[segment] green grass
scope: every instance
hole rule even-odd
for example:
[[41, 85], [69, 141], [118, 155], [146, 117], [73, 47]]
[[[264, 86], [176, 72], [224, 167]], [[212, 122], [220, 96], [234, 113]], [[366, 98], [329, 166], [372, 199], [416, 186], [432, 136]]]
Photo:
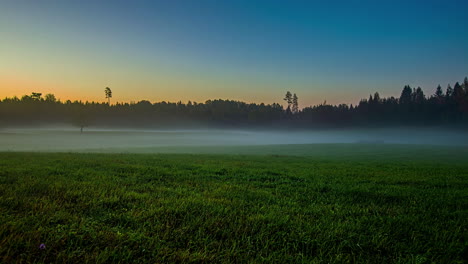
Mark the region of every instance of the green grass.
[[[257, 155], [197, 154], [5, 153], [0, 153], [0, 263], [108, 263], [209, 262], [240, 263], [255, 262], [278, 263], [342, 263], [350, 262], [373, 263], [465, 263], [468, 257], [468, 152], [465, 148], [447, 147], [344, 145], [292, 146], [244, 148], [240, 153]], [[38, 249], [43, 242], [47, 249]]]

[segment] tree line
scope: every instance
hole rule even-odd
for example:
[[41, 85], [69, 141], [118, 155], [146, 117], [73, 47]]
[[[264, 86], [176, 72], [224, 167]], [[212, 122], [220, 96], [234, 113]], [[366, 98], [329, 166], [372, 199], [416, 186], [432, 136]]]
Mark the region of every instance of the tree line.
[[404, 87], [399, 98], [391, 97], [381, 98], [378, 92], [361, 101], [356, 105], [341, 104], [333, 105], [325, 103], [300, 109], [298, 96], [288, 91], [285, 96], [286, 108], [279, 104], [249, 103], [231, 100], [209, 100], [203, 103], [191, 102], [158, 102], [154, 103], [144, 100], [134, 103], [121, 103], [111, 104], [112, 91], [106, 86], [105, 95], [108, 103], [58, 100], [53, 94], [43, 95], [37, 92], [27, 95], [0, 100], [0, 127], [60, 124], [71, 124], [83, 128], [87, 126], [132, 127], [196, 127], [205, 126], [209, 127], [296, 128], [363, 126], [428, 125], [429, 126], [468, 125], [468, 77], [461, 84], [457, 82], [454, 86], [448, 85], [444, 91], [439, 84], [432, 95], [427, 96], [420, 87], [413, 88], [408, 85]]

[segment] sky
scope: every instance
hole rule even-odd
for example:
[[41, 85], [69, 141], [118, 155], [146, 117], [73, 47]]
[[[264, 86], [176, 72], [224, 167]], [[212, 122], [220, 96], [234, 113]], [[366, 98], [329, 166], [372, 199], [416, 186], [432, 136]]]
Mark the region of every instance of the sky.
[[116, 0], [112, 1], [88, 0], [0, 0], [0, 98], [25, 95], [33, 92], [52, 93], [61, 99], [105, 101], [104, 87], [112, 88], [114, 102], [163, 101], [203, 102], [209, 99], [229, 99], [250, 102], [281, 103], [286, 91], [297, 93], [301, 107], [323, 103], [355, 103], [377, 91], [383, 96], [398, 97], [404, 85], [421, 86], [427, 95], [433, 94], [438, 83], [445, 87], [468, 76], [468, 1], [402, 1], [398, 0], [388, 1], [270, 1], [240, 0], [226, 1], [204, 0], [136, 1]]

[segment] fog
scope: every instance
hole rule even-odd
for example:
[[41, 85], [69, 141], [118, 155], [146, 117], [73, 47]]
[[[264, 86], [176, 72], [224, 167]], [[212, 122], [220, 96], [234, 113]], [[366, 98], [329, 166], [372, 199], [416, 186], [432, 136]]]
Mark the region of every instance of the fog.
[[293, 144], [344, 143], [387, 144], [420, 144], [468, 146], [468, 136], [466, 132], [459, 130], [421, 128], [365, 129], [294, 131], [256, 131], [203, 129], [199, 130], [140, 130], [118, 129], [106, 129], [88, 128], [82, 133], [74, 127], [51, 127], [47, 128], [8, 128], [0, 130], [0, 151], [91, 151], [122, 150], [151, 148], [157, 150], [158, 147], [176, 147], [180, 148], [198, 146], [239, 146], [262, 145]]

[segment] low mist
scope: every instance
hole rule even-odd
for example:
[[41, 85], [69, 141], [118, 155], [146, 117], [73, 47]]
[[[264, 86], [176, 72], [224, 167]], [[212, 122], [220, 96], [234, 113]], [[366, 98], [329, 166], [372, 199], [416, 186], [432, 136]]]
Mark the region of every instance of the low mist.
[[80, 130], [73, 127], [50, 127], [48, 128], [12, 128], [0, 130], [0, 151], [106, 151], [106, 150], [131, 152], [136, 148], [178, 147], [211, 146], [244, 146], [290, 144], [323, 144], [331, 143], [366, 144], [415, 144], [468, 146], [468, 134], [460, 130], [420, 128], [364, 129], [330, 130], [296, 131], [261, 131], [204, 129], [196, 130], [143, 130], [87, 128], [80, 134]]

